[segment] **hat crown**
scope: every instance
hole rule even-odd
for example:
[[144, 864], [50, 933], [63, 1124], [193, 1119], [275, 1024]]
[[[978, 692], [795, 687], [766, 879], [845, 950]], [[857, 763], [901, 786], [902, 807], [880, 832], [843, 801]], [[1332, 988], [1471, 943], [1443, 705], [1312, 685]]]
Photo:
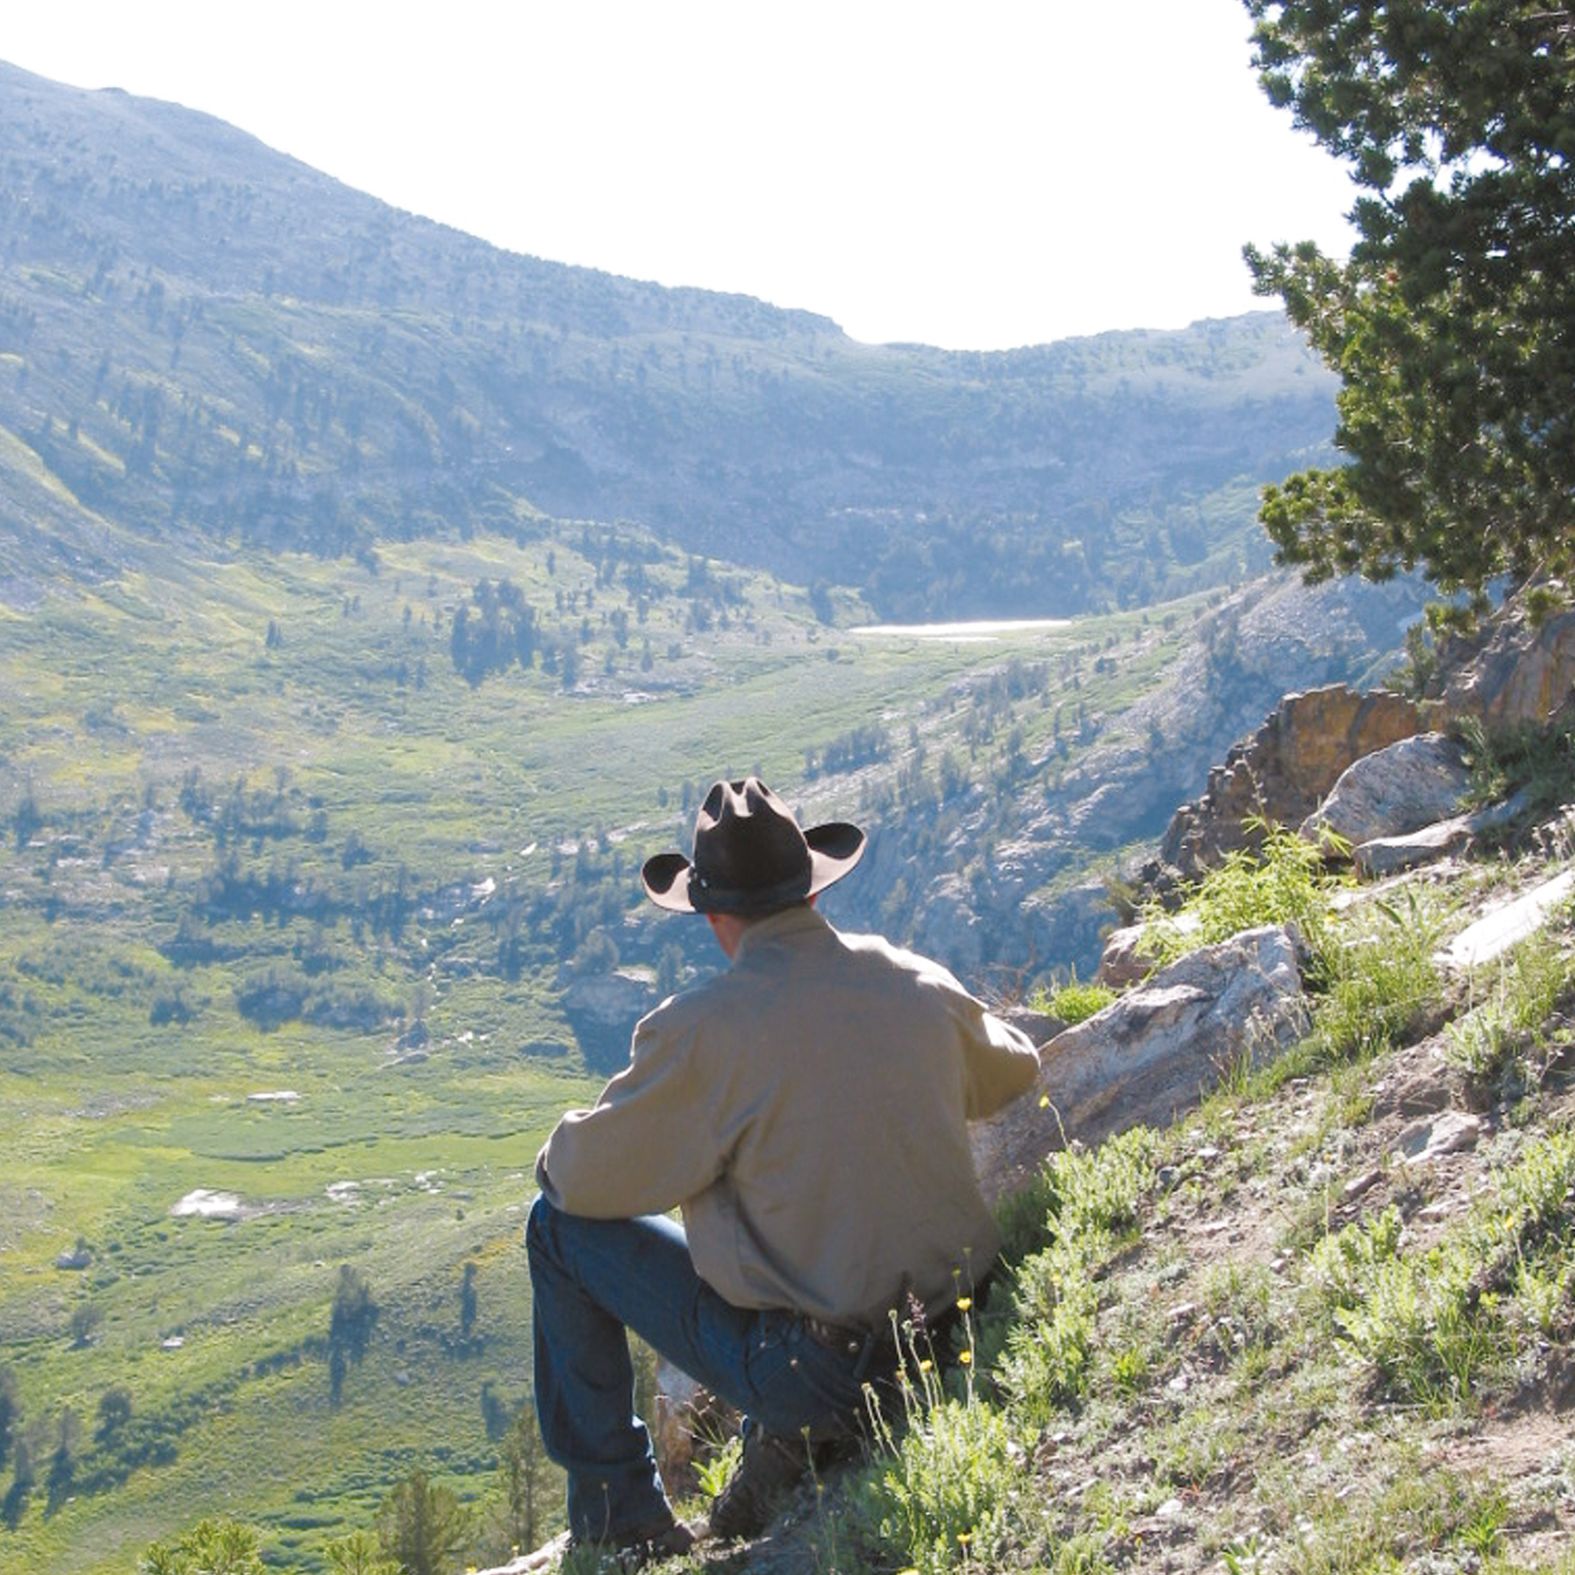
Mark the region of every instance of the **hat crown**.
[[857, 864], [865, 848], [864, 832], [849, 822], [832, 822], [801, 829], [791, 810], [765, 783], [753, 776], [737, 781], [717, 781], [710, 789], [696, 814], [692, 860], [677, 852], [662, 853], [645, 860], [641, 880], [648, 898], [667, 911], [760, 915], [805, 901], [842, 878]]
[[694, 831], [692, 893], [698, 898], [715, 893], [735, 902], [741, 897], [789, 902], [808, 896], [812, 877], [812, 862], [807, 841], [791, 811], [763, 781], [751, 776], [738, 782], [715, 782], [698, 812]]

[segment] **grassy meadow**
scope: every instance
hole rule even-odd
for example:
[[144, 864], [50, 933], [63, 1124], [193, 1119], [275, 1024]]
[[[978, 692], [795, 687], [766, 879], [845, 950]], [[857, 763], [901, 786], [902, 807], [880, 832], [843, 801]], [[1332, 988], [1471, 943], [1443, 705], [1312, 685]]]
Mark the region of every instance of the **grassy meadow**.
[[[509, 536], [381, 546], [375, 559], [153, 557], [117, 581], [0, 614], [0, 814], [0, 1368], [11, 1371], [18, 1414], [0, 1474], [0, 1572], [128, 1571], [145, 1545], [213, 1512], [258, 1523], [273, 1562], [313, 1570], [328, 1538], [368, 1525], [395, 1480], [420, 1465], [482, 1512], [496, 1495], [497, 1432], [529, 1392], [528, 1291], [519, 1243], [534, 1151], [562, 1108], [592, 1097], [598, 1082], [568, 1005], [574, 981], [624, 973], [649, 992], [709, 963], [692, 929], [639, 912], [638, 859], [677, 840], [711, 777], [759, 769], [816, 817], [858, 813], [873, 789], [946, 754], [961, 782], [1002, 782], [1081, 713], [1118, 711], [1161, 673], [1201, 603], [969, 639], [854, 635], [828, 625], [801, 588], [676, 554], [625, 528], [525, 523]], [[465, 681], [450, 653], [454, 615], [482, 580], [515, 585], [538, 615], [534, 661]], [[342, 1264], [363, 1275], [378, 1310], [370, 1339], [331, 1393], [329, 1313]], [[1000, 673], [1027, 662], [1052, 676], [1002, 700]], [[101, 1407], [111, 1390], [129, 1398], [131, 1420], [105, 1429]], [[818, 611], [852, 624], [863, 609], [822, 591]], [[220, 1194], [219, 1217], [171, 1211], [201, 1193]], [[461, 1327], [465, 1264], [476, 1264], [474, 1322]], [[860, 729], [885, 735], [866, 760], [856, 748]]]

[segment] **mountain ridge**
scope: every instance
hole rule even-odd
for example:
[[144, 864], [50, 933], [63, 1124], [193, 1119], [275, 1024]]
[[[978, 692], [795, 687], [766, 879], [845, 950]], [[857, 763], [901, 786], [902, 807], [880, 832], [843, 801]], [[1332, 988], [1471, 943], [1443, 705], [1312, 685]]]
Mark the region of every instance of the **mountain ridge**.
[[[1143, 603], [1234, 580], [1268, 561], [1255, 521], [1255, 488], [1325, 449], [1333, 427], [1333, 383], [1277, 313], [981, 353], [856, 343], [826, 318], [733, 295], [664, 287], [508, 252], [357, 192], [212, 117], [112, 90], [65, 89], [7, 66], [0, 76], [0, 422], [42, 467], [58, 537], [91, 553], [94, 511], [146, 533], [353, 554], [381, 540], [529, 527], [536, 516], [638, 521], [688, 551], [741, 562], [797, 581], [851, 584], [885, 617], [1067, 613]], [[36, 573], [41, 548], [0, 542], [0, 575]]]

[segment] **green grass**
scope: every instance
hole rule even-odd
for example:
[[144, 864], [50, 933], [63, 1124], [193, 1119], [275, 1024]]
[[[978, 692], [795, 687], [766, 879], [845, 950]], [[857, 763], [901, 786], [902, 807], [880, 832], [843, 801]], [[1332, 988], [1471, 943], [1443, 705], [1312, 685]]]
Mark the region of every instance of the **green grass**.
[[[901, 1388], [901, 1427], [878, 1432], [875, 1460], [844, 1487], [815, 1543], [822, 1567], [848, 1571], [1145, 1568], [1148, 1535], [1178, 1546], [1185, 1567], [1347, 1573], [1408, 1568], [1567, 1571], [1558, 1552], [1521, 1557], [1528, 1534], [1558, 1519], [1571, 1459], [1549, 1481], [1460, 1466], [1463, 1445], [1509, 1428], [1558, 1373], [1575, 1321], [1575, 1130], [1567, 1126], [1568, 1075], [1552, 1075], [1567, 973], [1557, 929], [1507, 964], [1496, 997], [1511, 1000], [1550, 1077], [1525, 1089], [1517, 1128], [1473, 1158], [1464, 1203], [1433, 1224], [1419, 1212], [1437, 1172], [1407, 1176], [1368, 1135], [1374, 1088], [1399, 1075], [1403, 1057], [1428, 1057], [1419, 1035], [1452, 1011], [1469, 1022], [1430, 962], [1456, 898], [1447, 893], [1313, 910], [1321, 962], [1307, 1039], [1164, 1134], [1140, 1131], [1054, 1156], [1033, 1185], [1001, 1208], [1013, 1291], [969, 1330], [970, 1366], [943, 1382], [933, 1368], [911, 1369]], [[1377, 1158], [1373, 1207], [1347, 1201], [1344, 1180]]]
[[1484, 1088], [1495, 1089], [1511, 1074], [1519, 1090], [1535, 1085], [1569, 1046], [1572, 1030], [1565, 1024], [1548, 1025], [1575, 983], [1575, 966], [1568, 952], [1567, 922], [1529, 937], [1496, 963], [1484, 997], [1446, 1027], [1445, 1054]]
[[1050, 990], [1037, 992], [1030, 1003], [1033, 1009], [1057, 1018], [1071, 1026], [1084, 1021], [1115, 1001], [1118, 995], [1113, 989], [1093, 981], [1078, 981], [1074, 972], [1068, 981]]
[[[0, 1328], [36, 1453], [50, 1454], [67, 1411], [81, 1419], [83, 1475], [98, 1468], [90, 1434], [102, 1394], [125, 1386], [138, 1423], [173, 1439], [176, 1457], [47, 1508], [41, 1489], [0, 1542], [0, 1572], [108, 1575], [221, 1506], [258, 1526], [273, 1564], [321, 1572], [330, 1540], [368, 1525], [391, 1483], [419, 1464], [476, 1506], [495, 1494], [497, 1444], [484, 1425], [482, 1391], [517, 1405], [528, 1389], [528, 1294], [517, 1240], [537, 1146], [560, 1112], [595, 1095], [559, 972], [594, 927], [649, 973], [676, 944], [679, 979], [706, 961], [700, 936], [641, 914], [634, 874], [643, 855], [683, 839], [694, 796], [712, 773], [760, 769], [815, 819], [865, 815], [881, 790], [950, 753], [973, 805], [1015, 803], [1014, 749], [1032, 754], [1064, 720], [1067, 766], [1094, 744], [1070, 735], [1076, 702], [1109, 716], [1148, 689], [1188, 636], [1195, 598], [1166, 620], [1128, 612], [984, 645], [858, 638], [817, 625], [802, 590], [718, 566], [738, 588], [725, 627], [695, 630], [679, 555], [653, 552], [645, 622], [621, 578], [609, 582], [571, 527], [552, 540], [385, 544], [378, 567], [297, 556], [164, 559], [75, 597], [0, 619], [0, 1140]], [[448, 660], [449, 618], [480, 577], [513, 579], [557, 632], [591, 626], [573, 693], [538, 666], [466, 685]], [[338, 1265], [364, 1271], [382, 1308], [370, 1350], [331, 1408], [324, 1341]], [[365, 1001], [372, 1021], [349, 1025], [243, 1016], [248, 983], [265, 974], [300, 983], [314, 1001]], [[802, 780], [803, 754], [880, 717], [896, 744], [880, 770]], [[199, 1187], [236, 1193], [249, 1214], [232, 1224], [171, 1217], [172, 1205]], [[205, 893], [249, 886], [322, 895], [321, 917], [278, 902], [204, 909]], [[458, 1286], [465, 1261], [479, 1263], [480, 1348], [456, 1341]], [[401, 884], [416, 896], [402, 928], [378, 927], [366, 915]], [[1008, 693], [1012, 663], [1046, 669], [1042, 687]], [[419, 1017], [426, 1060], [398, 1062], [398, 1043]], [[73, 1345], [70, 1322], [86, 1306], [102, 1319], [88, 1344]], [[84, 1272], [54, 1267], [80, 1236], [93, 1254]], [[513, 972], [500, 961], [511, 922], [526, 942]], [[255, 1104], [250, 1094], [289, 1089], [298, 1104]]]

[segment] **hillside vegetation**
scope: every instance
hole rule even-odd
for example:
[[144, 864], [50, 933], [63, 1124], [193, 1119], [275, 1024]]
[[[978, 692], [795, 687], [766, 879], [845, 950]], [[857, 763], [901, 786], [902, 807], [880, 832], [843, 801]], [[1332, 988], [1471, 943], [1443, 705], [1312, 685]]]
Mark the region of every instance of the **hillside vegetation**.
[[1263, 568], [1268, 551], [1253, 524], [1255, 486], [1322, 452], [1332, 429], [1332, 383], [1277, 313], [1200, 324], [1179, 333], [1124, 333], [987, 356], [853, 343], [827, 320], [737, 297], [658, 287], [509, 254], [356, 193], [204, 115], [111, 91], [79, 92], [0, 64], [0, 598], [25, 605], [54, 574], [90, 579], [134, 562], [151, 537], [367, 554], [378, 541], [513, 531], [536, 514], [638, 521], [687, 549], [813, 582], [856, 585], [883, 616], [1065, 614], [1156, 602]]
[[919, 1343], [899, 1395], [886, 1397], [867, 1464], [806, 1488], [759, 1545], [716, 1549], [687, 1567], [717, 1570], [967, 1570], [1315, 1572], [1564, 1572], [1575, 1568], [1575, 1453], [1569, 1349], [1575, 1322], [1575, 911], [1567, 899], [1548, 928], [1473, 973], [1450, 973], [1437, 951], [1480, 911], [1573, 866], [1575, 829], [1569, 810], [1498, 857], [1354, 894], [1325, 882], [1312, 908], [1307, 877], [1241, 861], [1204, 882], [1193, 904], [1270, 922], [1290, 890], [1311, 943], [1311, 1016], [1302, 1042], [1266, 1066], [1225, 1068], [1222, 1086], [1194, 1115], [1165, 1132], [1142, 1129], [1052, 1157], [1036, 1184], [1005, 1206], [1011, 1276], [946, 1359]]
[[[158, 573], [128, 573], [0, 617], [9, 701], [0, 726], [4, 840], [0, 847], [0, 1364], [17, 1410], [0, 1476], [0, 1571], [123, 1572], [140, 1549], [223, 1507], [260, 1525], [275, 1560], [319, 1570], [328, 1541], [371, 1524], [391, 1488], [418, 1467], [487, 1517], [496, 1509], [503, 1436], [528, 1391], [529, 1300], [517, 1237], [535, 1148], [553, 1120], [626, 1056], [629, 1024], [663, 992], [715, 962], [697, 928], [642, 910], [634, 875], [644, 854], [683, 841], [706, 770], [761, 770], [815, 815], [865, 817], [875, 841], [855, 909], [831, 902], [838, 922], [914, 924], [912, 849], [940, 849], [1077, 768], [1221, 613], [1198, 597], [1158, 610], [999, 632], [992, 640], [864, 636], [827, 628], [805, 590], [665, 547], [632, 528], [544, 522], [532, 538], [384, 544], [376, 566], [296, 554], [158, 555]], [[345, 1265], [363, 1277], [374, 1313], [360, 1340], [334, 1337]], [[971, 848], [982, 881], [996, 862], [987, 838]]]

